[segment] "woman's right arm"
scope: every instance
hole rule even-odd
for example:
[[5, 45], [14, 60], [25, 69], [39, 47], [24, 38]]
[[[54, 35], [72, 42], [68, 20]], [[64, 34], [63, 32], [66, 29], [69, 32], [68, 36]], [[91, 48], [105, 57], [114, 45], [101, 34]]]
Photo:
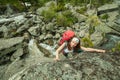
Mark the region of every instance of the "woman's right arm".
[[59, 53], [62, 51], [66, 44], [65, 45], [65, 41], [56, 51], [56, 56], [55, 60], [60, 60], [59, 57]]

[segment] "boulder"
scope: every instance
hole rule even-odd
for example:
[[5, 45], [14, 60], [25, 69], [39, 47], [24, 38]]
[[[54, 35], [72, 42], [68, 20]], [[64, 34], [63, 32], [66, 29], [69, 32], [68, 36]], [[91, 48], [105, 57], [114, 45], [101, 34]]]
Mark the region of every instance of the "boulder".
[[98, 10], [97, 14], [99, 15], [103, 13], [110, 12], [118, 10], [118, 4], [112, 3], [114, 4], [107, 4], [102, 6], [98, 8]]
[[34, 65], [27, 68], [25, 68], [18, 72], [12, 76], [7, 79], [10, 80], [17, 80], [15, 79], [22, 80], [27, 80], [25, 79], [34, 80], [49, 80], [60, 79], [67, 80], [65, 79], [72, 80], [80, 80], [85, 79], [83, 80], [100, 79], [104, 80], [103, 79], [107, 80], [111, 79], [114, 80], [118, 80], [120, 75], [119, 70], [120, 70], [119, 65], [120, 60], [116, 60], [117, 56], [113, 55], [103, 54], [88, 53], [84, 54], [80, 54], [76, 59], [68, 60], [62, 60], [58, 62], [57, 63], [52, 61], [51, 63], [50, 61], [48, 62], [38, 63]]
[[22, 37], [15, 37], [17, 38], [4, 39], [0, 39], [0, 45], [1, 43], [0, 47], [0, 51], [4, 49], [10, 48], [11, 47], [20, 43], [22, 43], [22, 42], [24, 38]]

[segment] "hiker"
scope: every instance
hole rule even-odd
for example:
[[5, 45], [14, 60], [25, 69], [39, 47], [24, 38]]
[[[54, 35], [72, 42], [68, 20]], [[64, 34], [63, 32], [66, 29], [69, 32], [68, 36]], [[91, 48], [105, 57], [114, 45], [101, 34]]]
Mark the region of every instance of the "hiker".
[[[75, 36], [74, 32], [69, 30], [70, 31], [65, 31], [67, 32], [63, 33], [63, 36], [60, 42], [60, 46], [59, 47], [56, 51], [55, 54], [56, 52], [55, 57], [56, 55], [55, 60], [60, 60], [59, 55], [61, 52], [62, 52], [65, 57], [68, 57], [68, 53], [74, 53], [72, 54], [77, 53], [79, 53], [83, 51], [94, 52], [106, 53], [105, 52], [105, 50], [99, 49], [90, 48], [86, 48], [80, 45], [80, 39], [79, 39], [76, 37]], [[71, 39], [68, 39], [69, 38]]]

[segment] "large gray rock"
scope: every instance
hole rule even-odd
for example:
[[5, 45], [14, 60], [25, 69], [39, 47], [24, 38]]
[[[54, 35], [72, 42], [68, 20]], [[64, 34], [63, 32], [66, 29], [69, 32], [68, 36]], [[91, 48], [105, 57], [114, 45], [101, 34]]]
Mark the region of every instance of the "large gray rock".
[[96, 46], [101, 43], [101, 42], [103, 39], [103, 37], [102, 32], [96, 31], [90, 36], [91, 41], [93, 42], [94, 46]]
[[32, 35], [36, 36], [40, 35], [40, 31], [39, 28], [40, 30], [39, 25], [32, 27], [28, 29], [29, 33]]
[[17, 38], [4, 39], [0, 39], [0, 50], [4, 49], [9, 48], [17, 44], [22, 43], [22, 42], [24, 38], [22, 37], [15, 37]]
[[118, 22], [117, 24], [114, 22], [108, 22], [107, 25], [113, 30], [119, 33], [120, 35], [120, 26]]
[[50, 62], [54, 60], [49, 58], [44, 57], [43, 53], [39, 49], [37, 45], [35, 40], [33, 38], [29, 43], [28, 47], [29, 51], [29, 54], [25, 56], [27, 57], [21, 59], [21, 58], [16, 56], [21, 55], [23, 54], [21, 54], [22, 50], [23, 49], [18, 49], [16, 53], [15, 51], [15, 55], [14, 53], [11, 58], [12, 58], [13, 62], [9, 65], [8, 66], [6, 70], [2, 80], [9, 80], [18, 79], [18, 80], [20, 79], [15, 77], [19, 77], [19, 75], [23, 73], [33, 65], [44, 62]]
[[46, 30], [52, 31], [54, 28], [54, 23], [50, 23], [46, 24]]
[[[22, 48], [22, 43], [24, 38], [22, 37], [15, 37], [17, 38], [4, 39], [0, 39], [0, 64], [4, 64], [5, 62], [9, 62], [10, 60], [11, 55], [17, 50], [17, 49]], [[22, 52], [19, 53], [21, 54], [17, 53], [19, 55], [15, 56], [18, 57], [22, 55], [24, 53]], [[16, 55], [15, 53], [14, 55]]]
[[[4, 64], [6, 61], [6, 63], [10, 61], [11, 61], [10, 58], [13, 53], [14, 55], [14, 53], [17, 49], [22, 48], [22, 44], [18, 44], [9, 48], [7, 48], [3, 50], [0, 51], [0, 64]], [[16, 56], [19, 57], [21, 56]], [[22, 52], [21, 54], [23, 54]]]
[[28, 29], [29, 27], [30, 25], [31, 27], [32, 21], [30, 18], [29, 20], [28, 20], [21, 26], [17, 29], [16, 33], [19, 33], [23, 31]]
[[10, 19], [2, 18], [4, 19], [0, 19], [0, 24], [3, 24], [7, 22], [13, 22], [15, 20], [11, 18]]
[[98, 8], [98, 15], [106, 12], [110, 12], [118, 10], [118, 4], [108, 4], [104, 5]]
[[95, 79], [95, 80], [99, 79], [106, 80], [112, 79], [113, 80], [119, 80], [120, 73], [119, 70], [120, 70], [119, 65], [120, 60], [116, 60], [117, 57], [118, 59], [118, 56], [105, 54], [99, 54], [88, 53], [84, 54], [80, 54], [78, 57], [78, 58], [71, 60], [64, 60], [57, 62], [46, 62], [38, 63], [34, 65], [23, 69], [7, 79], [10, 80], [28, 80], [26, 79], [33, 80], [54, 80], [58, 79], [67, 80], [65, 79], [72, 80], [82, 80], [82, 79], [86, 80], [90, 80]]
[[74, 11], [72, 12], [73, 16], [75, 16], [77, 18], [79, 23], [83, 21], [86, 21], [87, 19], [87, 17], [86, 16], [81, 14]]
[[35, 39], [31, 39], [29, 42], [28, 47], [30, 55], [31, 53], [31, 57], [34, 56], [38, 56], [43, 57], [45, 55], [39, 50], [38, 45], [39, 44], [37, 44]]
[[3, 26], [0, 27], [0, 34], [1, 32], [0, 36], [1, 38], [9, 36], [8, 35], [8, 31], [7, 27], [3, 25]]
[[23, 48], [19, 48], [19, 50], [18, 48], [14, 54], [13, 52], [13, 55], [11, 57], [11, 61], [13, 61], [23, 55]]
[[[110, 34], [106, 34], [105, 38], [104, 38], [102, 43], [101, 43], [103, 48], [106, 49], [113, 51], [111, 50], [115, 48], [113, 47], [117, 47], [115, 46], [118, 45], [120, 40], [120, 39], [119, 35], [117, 35], [113, 33], [108, 33]], [[117, 52], [118, 51], [119, 53], [119, 50], [115, 51]], [[119, 49], [119, 46], [117, 46], [118, 47]]]

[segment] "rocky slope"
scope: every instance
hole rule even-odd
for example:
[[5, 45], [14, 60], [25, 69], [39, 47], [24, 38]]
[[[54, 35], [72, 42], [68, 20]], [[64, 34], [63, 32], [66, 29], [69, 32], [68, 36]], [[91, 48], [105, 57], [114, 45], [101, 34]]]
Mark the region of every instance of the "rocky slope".
[[[107, 20], [103, 19], [101, 20], [95, 15], [98, 15], [94, 13], [94, 9], [92, 10], [88, 10], [87, 13], [90, 16], [86, 16], [76, 12], [76, 8], [77, 9], [81, 7], [74, 7], [70, 4], [66, 4], [65, 7], [70, 10], [75, 17], [78, 18], [78, 22], [69, 27], [69, 26], [65, 27], [56, 25], [56, 18], [51, 21], [47, 23], [44, 21], [44, 17], [39, 14], [41, 14], [43, 9], [45, 9], [49, 8], [51, 2], [49, 2], [43, 7], [39, 8], [36, 12], [32, 13], [31, 12], [25, 13], [25, 12], [12, 15], [9, 16], [3, 15], [0, 16], [0, 80], [67, 80], [65, 79], [72, 80], [119, 80], [120, 74], [119, 69], [120, 71], [120, 64], [119, 66], [120, 60], [119, 47], [118, 45], [118, 49], [114, 49], [119, 42], [120, 40], [120, 28], [119, 30], [120, 23], [120, 19], [119, 10], [118, 10], [111, 12], [111, 9], [103, 7], [101, 7], [99, 11], [102, 12], [100, 16], [102, 16], [103, 12], [101, 11], [106, 11], [110, 10], [107, 14], [110, 16]], [[82, 39], [88, 37], [90, 33], [90, 28], [94, 29], [94, 28], [90, 26], [91, 22], [90, 21], [95, 18], [95, 21], [100, 21], [100, 24], [96, 26], [95, 31], [91, 32], [90, 39], [94, 45], [94, 47], [98, 47], [106, 49], [109, 51], [104, 54], [100, 53], [91, 53], [83, 52], [83, 54], [79, 54], [77, 57], [70, 60], [66, 59], [65, 57], [61, 55], [62, 60], [56, 63], [53, 59], [53, 55], [50, 54], [54, 52], [54, 48], [59, 40], [61, 35], [65, 30], [70, 29], [75, 31], [77, 36]], [[120, 7], [116, 4], [115, 4], [115, 8]], [[46, 46], [44, 45], [39, 45], [42, 43], [47, 44]], [[83, 39], [82, 45], [84, 45], [84, 41]], [[114, 6], [112, 7], [109, 8], [114, 8]], [[93, 12], [94, 14], [90, 13]], [[107, 4], [106, 7], [108, 6]]]

